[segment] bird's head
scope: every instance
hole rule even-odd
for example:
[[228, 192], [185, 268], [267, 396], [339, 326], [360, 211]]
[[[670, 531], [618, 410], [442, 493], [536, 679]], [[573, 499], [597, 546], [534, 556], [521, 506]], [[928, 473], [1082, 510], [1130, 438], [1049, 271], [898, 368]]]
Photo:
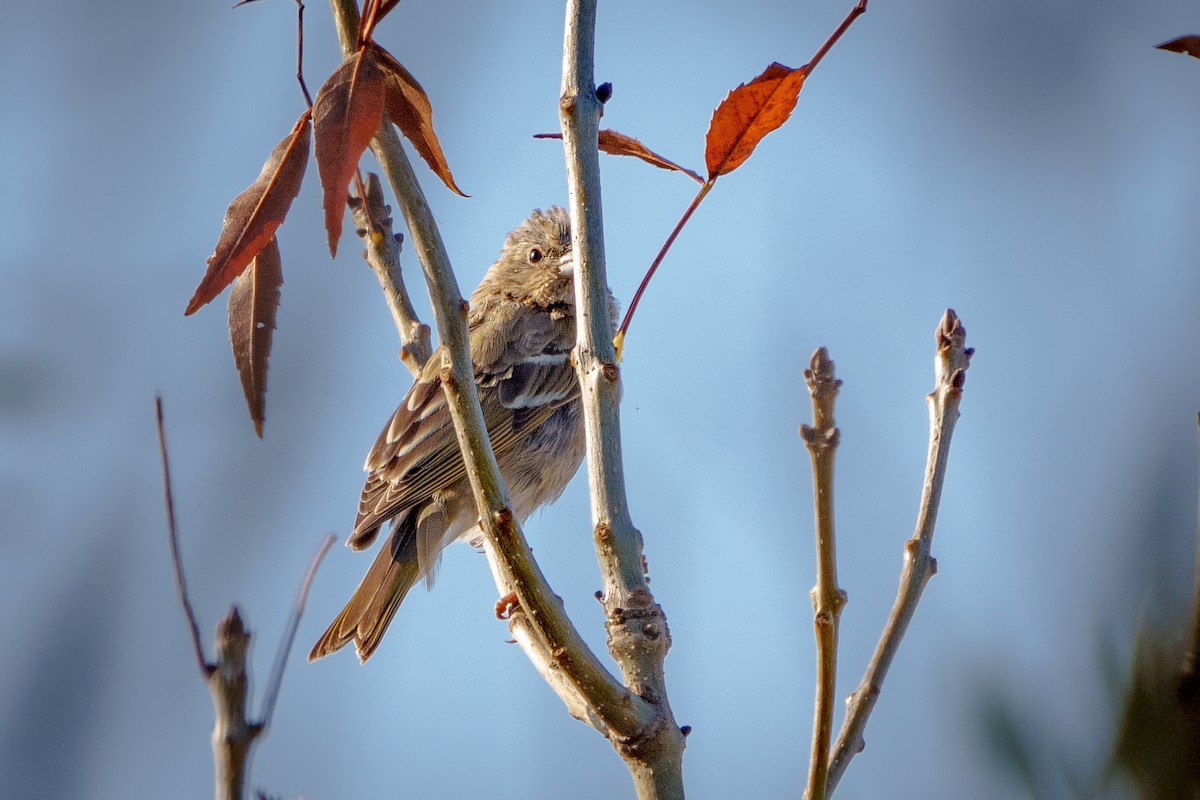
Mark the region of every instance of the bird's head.
[[571, 224], [569, 214], [561, 207], [552, 207], [546, 210], [537, 210], [507, 237], [499, 259], [492, 265], [480, 286], [480, 293], [487, 287], [489, 294], [498, 294], [510, 299], [541, 308], [565, 306], [569, 309], [574, 307], [574, 264], [571, 240]]

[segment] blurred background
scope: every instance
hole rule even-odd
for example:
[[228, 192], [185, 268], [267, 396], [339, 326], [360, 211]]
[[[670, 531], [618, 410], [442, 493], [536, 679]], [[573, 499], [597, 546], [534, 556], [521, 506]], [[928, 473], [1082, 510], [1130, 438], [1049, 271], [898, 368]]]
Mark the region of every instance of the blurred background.
[[[650, 287], [626, 345], [622, 426], [633, 517], [644, 534], [653, 588], [670, 621], [669, 692], [679, 723], [693, 726], [684, 765], [691, 798], [795, 798], [803, 789], [813, 698], [811, 477], [796, 425], [810, 417], [801, 371], [815, 347], [828, 346], [842, 379], [836, 508], [843, 612], [839, 694], [856, 685], [891, 605], [922, 482], [935, 324], [946, 306], [958, 310], [976, 349], [933, 548], [939, 563], [839, 798], [1087, 797], [1104, 771], [1140, 626], [1181, 636], [1194, 566], [1200, 297], [1200, 64], [1152, 45], [1200, 29], [1200, 9], [1185, 0], [1017, 0], [1001, 3], [875, 1], [806, 85], [793, 119], [708, 197]], [[230, 356], [223, 299], [184, 319], [230, 200], [251, 182], [303, 107], [294, 81], [294, 4], [277, 0], [230, 11], [226, 3], [8, 4], [0, 37], [0, 74], [8, 75], [0, 139], [0, 531], [0, 794], [12, 798], [211, 797], [211, 699], [198, 678], [170, 570], [151, 399], [164, 396], [185, 565], [205, 638], [233, 602], [254, 632], [254, 688], [261, 689], [303, 570], [325, 534], [349, 532], [368, 448], [410, 382], [377, 284], [348, 229], [337, 261], [327, 258], [315, 168], [279, 234], [286, 280], [271, 366], [264, 440], [255, 439]], [[626, 769], [603, 739], [568, 716], [491, 614], [496, 595], [484, 558], [462, 544], [447, 551], [436, 590], [411, 594], [377, 655], [364, 667], [348, 651], [310, 666], [303, 656], [365, 572], [371, 556], [335, 547], [318, 574], [269, 735], [257, 748], [251, 783], [281, 797], [613, 798], [632, 794]], [[464, 201], [421, 172], [465, 294], [477, 283], [509, 231], [534, 208], [567, 202], [561, 144], [530, 138], [557, 129], [563, 14], [560, 3], [407, 2], [382, 24], [376, 36], [423, 82]], [[853, 5], [848, 1], [729, 3], [601, 3], [596, 78], [615, 85], [604, 123], [697, 170], [712, 108], [772, 61], [802, 65]], [[604, 212], [611, 288], [626, 301], [696, 188], [687, 178], [605, 156]], [[605, 647], [584, 479], [525, 526], [544, 570], [594, 647]], [[308, 4], [305, 72], [313, 92], [340, 59], [326, 5]], [[424, 319], [430, 319], [413, 257], [404, 261]], [[1118, 797], [1132, 785], [1118, 778], [1104, 790]]]

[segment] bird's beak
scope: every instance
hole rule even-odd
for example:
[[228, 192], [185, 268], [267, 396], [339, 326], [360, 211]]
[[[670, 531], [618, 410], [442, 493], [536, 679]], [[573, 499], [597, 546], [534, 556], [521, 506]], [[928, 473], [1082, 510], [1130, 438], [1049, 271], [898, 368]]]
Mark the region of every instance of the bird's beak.
[[558, 265], [558, 270], [560, 275], [567, 278], [573, 278], [575, 263], [574, 265], [573, 253], [566, 253], [560, 259]]

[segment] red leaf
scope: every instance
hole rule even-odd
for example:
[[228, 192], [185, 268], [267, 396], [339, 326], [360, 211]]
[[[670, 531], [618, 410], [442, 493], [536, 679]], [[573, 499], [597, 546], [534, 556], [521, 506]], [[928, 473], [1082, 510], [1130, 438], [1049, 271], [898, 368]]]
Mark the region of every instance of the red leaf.
[[317, 94], [314, 105], [314, 133], [317, 165], [322, 185], [327, 237], [331, 255], [335, 255], [345, 213], [349, 183], [356, 170], [360, 157], [379, 128], [382, 118], [384, 95], [382, 75], [373, 48], [363, 48], [347, 58], [330, 76]]
[[733, 171], [749, 157], [762, 138], [782, 125], [787, 120], [795, 106], [807, 72], [806, 68], [792, 69], [776, 62], [768, 66], [764, 72], [749, 82], [734, 89], [717, 108], [712, 117], [706, 139], [706, 165], [710, 179]]
[[277, 239], [272, 238], [234, 282], [229, 299], [228, 310], [230, 337], [235, 365], [238, 371], [249, 410], [257, 434], [261, 439], [265, 413], [265, 402], [267, 370], [282, 281], [281, 259]]
[[378, 55], [379, 65], [384, 75], [384, 105], [390, 119], [412, 144], [431, 169], [449, 189], [463, 197], [467, 196], [457, 186], [432, 126], [432, 109], [428, 97], [416, 79], [387, 51], [375, 44]]
[[307, 163], [311, 129], [311, 112], [307, 109], [298, 120], [291, 133], [274, 148], [257, 179], [231, 203], [225, 215], [223, 227], [214, 252], [209, 258], [207, 271], [188, 304], [185, 315], [190, 315], [213, 299], [240, 274], [273, 236], [288, 213], [291, 204], [299, 192]]
[[1196, 58], [1200, 58], [1200, 36], [1194, 35], [1182, 36], [1164, 43], [1156, 45], [1156, 49], [1162, 49], [1168, 51], [1186, 54]]
[[[631, 156], [663, 169], [678, 171], [701, 183], [705, 182], [698, 174], [648, 149], [637, 139], [610, 129], [603, 129], [599, 131], [598, 145], [600, 150], [609, 154]], [[548, 139], [562, 139], [561, 133], [548, 133], [544, 134], [536, 134], [533, 138]]]

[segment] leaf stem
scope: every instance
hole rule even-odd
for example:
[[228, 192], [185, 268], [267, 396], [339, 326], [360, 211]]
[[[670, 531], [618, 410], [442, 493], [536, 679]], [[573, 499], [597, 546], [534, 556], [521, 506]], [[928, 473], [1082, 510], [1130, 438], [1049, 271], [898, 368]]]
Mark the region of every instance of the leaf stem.
[[813, 72], [819, 63], [832, 48], [858, 17], [866, 11], [868, 0], [859, 0], [858, 4], [853, 8], [839, 26], [822, 45], [806, 65], [801, 68], [809, 75]]
[[716, 176], [704, 182], [684, 213], [673, 229], [643, 278], [630, 303], [618, 331], [617, 339], [622, 343], [641, 298], [650, 281], [684, 226], [713, 187], [716, 180]]

